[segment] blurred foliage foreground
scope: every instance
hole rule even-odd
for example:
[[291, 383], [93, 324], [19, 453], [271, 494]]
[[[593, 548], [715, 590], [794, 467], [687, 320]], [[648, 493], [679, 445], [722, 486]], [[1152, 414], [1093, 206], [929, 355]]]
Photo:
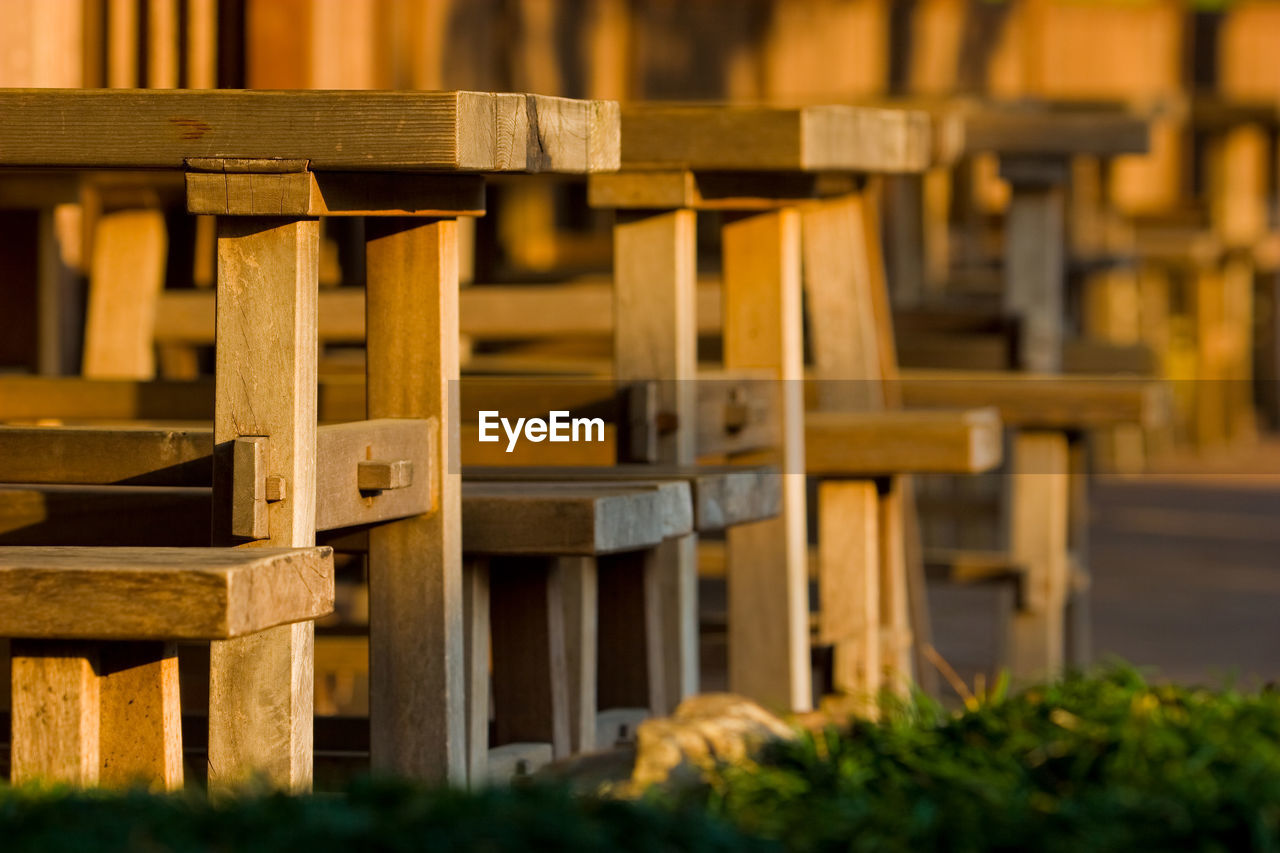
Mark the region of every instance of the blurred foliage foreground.
[[1132, 669], [1114, 668], [1011, 694], [997, 691], [954, 715], [924, 701], [887, 710], [878, 723], [863, 722], [771, 745], [754, 762], [718, 768], [700, 784], [647, 792], [638, 801], [576, 796], [559, 787], [539, 783], [474, 793], [424, 789], [394, 782], [360, 782], [340, 796], [248, 796], [211, 802], [203, 797], [0, 789], [0, 849], [7, 851], [260, 851], [611, 850], [1280, 850], [1280, 693], [1150, 686]]

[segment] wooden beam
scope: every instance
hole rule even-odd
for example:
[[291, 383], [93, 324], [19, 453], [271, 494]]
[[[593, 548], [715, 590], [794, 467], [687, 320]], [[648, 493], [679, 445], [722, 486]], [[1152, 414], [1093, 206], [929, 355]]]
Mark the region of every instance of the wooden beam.
[[978, 473], [995, 469], [1001, 462], [1003, 434], [1002, 425], [995, 408], [963, 410], [885, 410], [877, 412], [808, 412], [805, 424], [805, 470], [812, 475], [870, 477], [894, 474], [943, 473]]
[[305, 169], [293, 172], [263, 173], [236, 171], [186, 171], [186, 200], [188, 213], [217, 215], [368, 216], [482, 216], [485, 212], [483, 177], [471, 175], [452, 175], [339, 172], [313, 172]]
[[99, 721], [100, 785], [128, 789], [143, 783], [155, 791], [177, 791], [183, 788], [183, 765], [177, 643], [172, 642], [99, 643]]
[[622, 110], [622, 168], [627, 169], [787, 170], [877, 172], [901, 172], [922, 170], [929, 165], [931, 157], [930, 119], [920, 111], [844, 106], [816, 106], [796, 108], [753, 106], [652, 105], [634, 104]]
[[389, 218], [366, 222], [368, 337], [366, 371], [368, 418], [432, 419], [440, 430], [424, 469], [430, 473], [431, 512], [370, 530], [370, 699], [371, 759], [373, 771], [461, 785], [467, 778], [464, 658], [461, 479], [458, 472], [459, 422], [453, 388], [458, 379], [458, 286], [456, 221]]
[[[319, 232], [316, 220], [224, 217], [218, 220], [218, 273], [213, 531], [216, 544], [232, 543], [229, 513], [233, 488], [230, 452], [235, 438], [269, 437], [268, 473], [284, 479], [288, 497], [268, 505], [269, 539], [249, 544], [296, 547], [315, 544], [316, 382], [316, 299]], [[309, 620], [211, 644], [209, 776], [211, 789], [235, 787], [259, 773], [273, 786], [292, 791], [310, 790], [312, 782], [313, 653], [314, 625]]]
[[462, 92], [183, 90], [120, 90], [24, 89], [0, 91], [0, 166], [182, 168], [190, 158], [302, 159], [317, 171], [539, 171], [583, 173], [617, 168], [618, 112], [613, 102], [574, 100], [533, 95]]
[[99, 733], [99, 688], [97, 650], [88, 644], [18, 641], [12, 646], [12, 730], [10, 760], [10, 782], [16, 784], [37, 780], [81, 786], [93, 786], [98, 782], [100, 768]]
[[806, 554], [803, 401], [799, 380], [803, 378], [799, 216], [792, 210], [752, 215], [724, 226], [724, 358], [726, 368], [768, 369], [778, 381], [776, 406], [782, 421], [778, 463], [784, 473], [782, 514], [778, 519], [730, 529], [727, 535], [729, 560], [735, 576], [729, 591], [729, 647], [730, 689], [776, 708], [801, 711], [811, 707]]
[[870, 707], [874, 707], [882, 676], [880, 640], [879, 502], [874, 481], [843, 482], [828, 481], [820, 484], [818, 494], [819, 534], [819, 587], [823, 596], [820, 618], [820, 639], [833, 646], [832, 677], [836, 691], [863, 701]]
[[718, 210], [770, 210], [804, 201], [849, 193], [856, 188], [856, 179], [844, 173], [757, 171], [701, 171], [664, 169], [593, 174], [588, 182], [588, 200], [590, 205], [597, 208], [653, 210], [657, 209]]

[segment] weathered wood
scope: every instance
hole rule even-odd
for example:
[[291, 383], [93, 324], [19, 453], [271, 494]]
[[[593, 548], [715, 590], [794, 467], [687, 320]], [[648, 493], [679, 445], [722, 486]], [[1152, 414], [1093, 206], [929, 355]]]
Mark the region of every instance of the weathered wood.
[[359, 491], [364, 492], [404, 489], [412, 485], [414, 468], [412, 461], [407, 459], [387, 460], [383, 459], [357, 462], [357, 486]]
[[465, 633], [464, 653], [465, 661], [467, 778], [472, 787], [478, 787], [487, 776], [489, 752], [490, 702], [490, 606], [488, 561], [483, 559], [473, 559], [466, 562], [463, 569], [463, 621]]
[[1130, 377], [1072, 377], [1018, 372], [972, 371], [903, 370], [899, 383], [905, 404], [920, 407], [951, 407], [994, 406], [1007, 425], [1043, 429], [1088, 429], [1126, 423], [1159, 426], [1168, 415], [1167, 391], [1154, 381]]
[[494, 744], [531, 741], [551, 743], [556, 757], [567, 757], [570, 749], [570, 722], [568, 684], [565, 655], [564, 609], [559, 578], [551, 560], [515, 561], [496, 559], [490, 561], [490, 593], [494, 707]]
[[137, 486], [117, 487], [41, 485], [37, 486], [0, 488], [0, 544], [8, 546], [152, 546], [195, 547], [207, 545], [211, 514], [211, 495], [208, 489]]
[[431, 512], [436, 508], [433, 484], [440, 475], [436, 448], [440, 440], [436, 421], [428, 419], [389, 419], [322, 426], [317, 431], [316, 501], [316, 527], [321, 530], [367, 524]]
[[[667, 484], [680, 489], [637, 484], [475, 482], [463, 484], [463, 548], [467, 553], [501, 555], [564, 556], [591, 556], [653, 547], [669, 536], [689, 533], [691, 526], [671, 527], [681, 514], [688, 523], [693, 516], [685, 483]], [[686, 512], [678, 512], [682, 502]]]
[[558, 558], [552, 571], [558, 574], [564, 611], [566, 684], [569, 707], [570, 750], [574, 753], [589, 753], [595, 750], [597, 704], [598, 640], [598, 601], [597, 564], [593, 557]]
[[160, 428], [128, 425], [108, 428], [90, 427], [0, 427], [0, 483], [63, 483], [180, 486], [209, 486], [212, 480], [213, 433], [208, 429]]
[[232, 468], [230, 530], [231, 535], [244, 539], [259, 540], [269, 537], [268, 514], [266, 492], [268, 439], [260, 437], [238, 437], [232, 440]]
[[107, 214], [99, 220], [94, 238], [84, 342], [83, 375], [87, 378], [153, 378], [155, 371], [152, 337], [158, 298], [164, 283], [167, 237], [163, 213], [158, 210], [131, 210]]
[[663, 671], [669, 658], [665, 648], [663, 607], [669, 600], [662, 588], [662, 575], [658, 560], [662, 555], [659, 549], [647, 549], [597, 558], [598, 609], [602, 616], [598, 623], [598, 707], [604, 709], [644, 707], [652, 714], [662, 714], [672, 703], [664, 692], [671, 681]]
[[922, 170], [929, 165], [931, 150], [929, 117], [922, 112], [845, 106], [775, 107], [635, 104], [622, 110], [622, 165], [624, 169], [649, 168], [738, 169], [897, 172]]
[[881, 685], [882, 666], [880, 648], [880, 591], [878, 498], [874, 482], [863, 480], [851, 482], [824, 481], [818, 488], [819, 535], [819, 588], [821, 592], [820, 638], [833, 646], [832, 680], [836, 691], [873, 701]]
[[1091, 109], [1061, 104], [1032, 104], [1025, 107], [980, 105], [943, 108], [947, 114], [939, 117], [941, 126], [938, 132], [942, 162], [951, 162], [961, 157], [979, 153], [1003, 155], [1064, 156], [1083, 155], [1108, 156], [1146, 153], [1150, 147], [1148, 119], [1126, 111], [1123, 107]]
[[627, 210], [680, 210], [721, 211], [771, 210], [805, 201], [850, 193], [856, 188], [856, 177], [845, 173], [816, 172], [740, 171], [741, 166], [732, 167], [734, 171], [721, 171], [723, 167], [707, 166], [708, 171], [694, 171], [687, 169], [663, 169], [593, 174], [588, 182], [588, 201], [594, 207]]
[[811, 474], [854, 477], [920, 473], [978, 473], [994, 469], [1001, 462], [1003, 434], [1001, 421], [995, 409], [855, 412], [810, 412], [806, 414], [805, 437], [806, 471]]
[[227, 163], [225, 171], [187, 171], [186, 176], [186, 210], [193, 214], [257, 216], [266, 215], [315, 216], [483, 216], [485, 211], [483, 178], [477, 176], [341, 172], [312, 172], [303, 168], [296, 172], [257, 173], [249, 171], [233, 171], [235, 164]]
[[371, 219], [366, 225], [367, 299], [367, 413], [370, 418], [434, 419], [439, 431], [422, 474], [429, 475], [432, 512], [370, 530], [371, 760], [374, 771], [437, 781], [465, 782], [467, 772], [462, 570], [461, 485], [458, 472], [459, 425], [452, 385], [458, 380], [458, 288], [456, 224], [453, 220]]
[[797, 213], [786, 210], [737, 220], [724, 226], [724, 359], [726, 368], [765, 368], [774, 372], [782, 427], [779, 463], [782, 471], [783, 509], [779, 518], [728, 530], [728, 557], [735, 576], [729, 590], [730, 689], [775, 707], [801, 711], [811, 706], [807, 611], [803, 406], [801, 383], [803, 377], [799, 223]]
[[1065, 242], [1064, 229], [1064, 191], [1061, 183], [1012, 180], [1013, 190], [1009, 211], [1005, 255], [1006, 280], [1003, 300], [1006, 311], [1022, 321], [1018, 358], [1020, 368], [1040, 372], [1059, 372], [1062, 362], [1062, 343], [1065, 322], [1064, 309]]
[[306, 159], [315, 170], [545, 171], [579, 173], [616, 168], [618, 117], [616, 104], [530, 95], [465, 92], [99, 90], [28, 89], [0, 91], [0, 166], [181, 168], [188, 158]]
[[737, 466], [619, 465], [594, 467], [510, 467], [464, 466], [463, 475], [466, 481], [567, 482], [615, 483], [679, 481], [688, 483], [692, 494], [694, 527], [699, 532], [708, 532], [774, 517], [778, 514], [781, 503], [781, 483], [778, 470], [770, 466]]
[[75, 643], [39, 641], [15, 641], [12, 646], [12, 731], [10, 757], [10, 781], [15, 784], [36, 780], [80, 786], [96, 785], [99, 777], [100, 763], [99, 685], [97, 652], [94, 647]]
[[175, 791], [183, 788], [183, 771], [177, 645], [171, 642], [107, 643], [99, 646], [99, 688], [100, 710], [99, 750], [101, 763], [98, 782], [105, 786], [125, 788], [144, 783], [154, 790]]
[[[231, 460], [226, 456], [235, 438], [259, 435], [270, 439], [268, 474], [284, 478], [287, 498], [267, 505], [270, 539], [259, 541], [276, 546], [308, 546], [315, 542], [316, 393], [316, 299], [319, 233], [317, 221], [261, 218], [221, 218], [218, 222], [218, 273], [213, 537], [219, 545], [230, 540]], [[305, 621], [211, 644], [209, 775], [211, 788], [234, 786], [261, 772], [271, 785], [290, 790], [309, 790], [312, 776], [313, 622]]]
[[1059, 433], [1022, 432], [1015, 438], [1012, 463], [1017, 473], [1009, 478], [1011, 512], [1010, 551], [1013, 558], [1027, 567], [1021, 608], [1012, 621], [1009, 664], [1012, 675], [1021, 678], [1051, 677], [1060, 671], [1064, 662], [1064, 613], [1068, 590], [1068, 565], [1067, 558], [1069, 482], [1067, 438]]
[[245, 550], [226, 548], [143, 548], [5, 547], [0, 547], [0, 635], [44, 639], [224, 640], [326, 615], [333, 609], [333, 570], [329, 548], [268, 548]]

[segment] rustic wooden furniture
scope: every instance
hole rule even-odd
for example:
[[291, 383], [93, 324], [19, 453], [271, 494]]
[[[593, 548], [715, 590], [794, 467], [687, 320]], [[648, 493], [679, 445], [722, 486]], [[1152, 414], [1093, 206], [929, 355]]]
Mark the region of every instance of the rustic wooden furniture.
[[[12, 724], [10, 780], [125, 787], [141, 783], [169, 791], [183, 788], [182, 742], [176, 642], [185, 640], [240, 641], [254, 648], [269, 672], [273, 650], [269, 632], [280, 626], [307, 622], [331, 612], [333, 605], [333, 564], [328, 548], [130, 548], [0, 547], [0, 636], [12, 639]], [[268, 774], [284, 774], [289, 766], [310, 767], [309, 739], [294, 738], [256, 747], [265, 763], [256, 768]], [[302, 707], [270, 709], [295, 725], [310, 726], [310, 694], [295, 697]], [[256, 736], [254, 721], [241, 719], [210, 735], [235, 741]], [[253, 685], [221, 685], [223, 690], [253, 691]]]
[[[449, 383], [457, 378], [457, 288], [456, 217], [483, 211], [483, 173], [509, 171], [585, 172], [617, 166], [617, 107], [600, 102], [483, 93], [0, 90], [0, 169], [164, 169], [185, 172], [188, 211], [218, 216], [217, 353], [213, 504], [215, 541], [291, 546], [313, 544], [316, 519], [316, 216], [368, 215], [368, 415], [372, 418], [416, 418], [435, 422], [427, 463], [429, 501], [424, 512], [370, 531], [372, 642], [371, 752], [374, 770], [460, 782], [465, 776], [459, 477], [448, 466], [458, 429], [449, 412]], [[251, 645], [239, 639], [214, 642], [210, 729], [221, 730], [241, 713], [261, 729], [252, 737], [210, 739], [210, 761], [219, 785], [257, 767], [272, 766], [272, 782], [294, 788], [309, 785], [308, 769], [300, 764], [276, 768], [263, 753], [282, 739], [301, 739], [296, 754], [309, 753], [310, 733], [288, 720], [262, 719], [252, 709], [288, 704], [288, 694], [311, 693], [310, 679], [290, 676], [311, 654], [311, 625], [299, 623], [266, 631]]]

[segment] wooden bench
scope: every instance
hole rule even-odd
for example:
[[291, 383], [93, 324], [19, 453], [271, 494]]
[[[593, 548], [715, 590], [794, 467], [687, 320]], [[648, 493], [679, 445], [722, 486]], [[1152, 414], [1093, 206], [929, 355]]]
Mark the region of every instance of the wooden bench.
[[[435, 420], [438, 432], [430, 447], [427, 510], [370, 531], [372, 630], [372, 759], [375, 770], [438, 780], [465, 780], [465, 705], [462, 693], [463, 639], [455, 607], [461, 602], [460, 478], [445, 463], [458, 426], [449, 416], [449, 383], [457, 378], [457, 280], [456, 218], [483, 211], [483, 174], [502, 172], [588, 172], [617, 166], [617, 113], [614, 104], [520, 95], [456, 92], [349, 92], [0, 90], [0, 170], [167, 170], [184, 174], [188, 213], [218, 216], [217, 349], [214, 447], [245, 446], [243, 454], [215, 451], [213, 502], [215, 541], [233, 541], [231, 503], [237, 459], [253, 470], [258, 459], [265, 481], [249, 483], [249, 529], [256, 538], [265, 509], [266, 544], [304, 546], [315, 541], [317, 216], [367, 216], [367, 417]], [[274, 675], [261, 672], [259, 651], [234, 638], [214, 644], [215, 685], [250, 681], [266, 692], [290, 684], [293, 664], [310, 653], [310, 626], [270, 629], [280, 668]], [[214, 785], [267, 761], [252, 751], [260, 742], [229, 744], [246, 751], [223, 755], [224, 741], [211, 740]], [[218, 689], [211, 698], [214, 717], [235, 717], [246, 696]], [[290, 787], [306, 784], [307, 768], [297, 764], [271, 781]]]
[[[12, 695], [11, 783], [41, 782], [124, 787], [139, 783], [174, 791], [183, 787], [182, 743], [176, 641], [241, 641], [258, 653], [261, 675], [249, 671], [244, 682], [212, 685], [215, 691], [254, 695], [257, 678], [268, 678], [275, 663], [268, 631], [283, 625], [309, 622], [333, 610], [333, 558], [329, 548], [126, 548], [0, 547], [0, 637], [12, 638]], [[210, 728], [211, 756], [238, 748], [233, 744], [211, 749], [219, 737], [235, 741], [264, 739], [278, 727], [290, 736], [251, 745], [268, 762], [256, 769], [273, 775], [294, 764], [311, 766], [311, 694], [297, 691], [289, 703], [269, 706], [224, 728]], [[309, 683], [309, 656], [296, 665], [308, 667], [294, 676]]]

